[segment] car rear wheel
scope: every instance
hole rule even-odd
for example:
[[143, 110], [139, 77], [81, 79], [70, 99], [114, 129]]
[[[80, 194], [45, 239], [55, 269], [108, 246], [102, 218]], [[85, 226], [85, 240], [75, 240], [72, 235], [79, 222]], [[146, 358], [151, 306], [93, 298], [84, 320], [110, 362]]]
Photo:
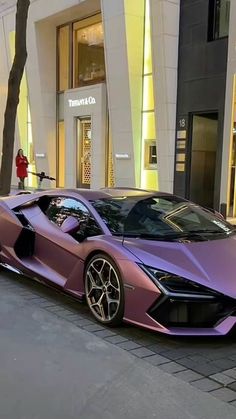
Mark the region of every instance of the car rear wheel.
[[113, 261], [108, 256], [101, 254], [97, 254], [88, 263], [85, 272], [85, 292], [87, 303], [94, 317], [101, 323], [112, 326], [116, 326], [122, 322], [124, 311], [124, 290], [119, 271]]

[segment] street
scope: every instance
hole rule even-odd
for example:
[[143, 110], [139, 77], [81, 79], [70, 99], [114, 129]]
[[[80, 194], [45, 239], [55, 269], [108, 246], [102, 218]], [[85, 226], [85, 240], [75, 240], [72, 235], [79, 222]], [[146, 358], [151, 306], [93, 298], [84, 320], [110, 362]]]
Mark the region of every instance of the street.
[[0, 276], [0, 371], [0, 419], [7, 419], [63, 419], [91, 419], [95, 418], [116, 419], [124, 417], [128, 419], [159, 418], [171, 419], [200, 418], [235, 418], [236, 382], [236, 346], [235, 337], [223, 339], [184, 339], [170, 338], [125, 325], [118, 329], [106, 329], [91, 318], [86, 306], [54, 290], [45, 287], [28, 279], [3, 270]]

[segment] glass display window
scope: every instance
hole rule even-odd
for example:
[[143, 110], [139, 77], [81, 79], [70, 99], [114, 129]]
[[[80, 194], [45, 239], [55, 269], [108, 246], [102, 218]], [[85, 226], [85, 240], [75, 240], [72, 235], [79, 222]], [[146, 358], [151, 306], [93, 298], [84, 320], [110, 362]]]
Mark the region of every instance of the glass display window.
[[73, 86], [74, 88], [86, 85], [103, 82], [105, 79], [105, 69], [104, 46], [104, 40], [103, 25], [101, 21], [101, 16], [99, 15], [77, 22], [73, 25]]

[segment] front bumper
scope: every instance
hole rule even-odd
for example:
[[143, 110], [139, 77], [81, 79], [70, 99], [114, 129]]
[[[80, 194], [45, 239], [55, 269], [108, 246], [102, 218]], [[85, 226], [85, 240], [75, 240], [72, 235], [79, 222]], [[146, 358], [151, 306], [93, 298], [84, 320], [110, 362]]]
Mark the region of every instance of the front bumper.
[[[212, 336], [227, 335], [236, 325], [236, 299], [225, 296], [212, 290], [212, 296], [196, 296], [184, 294], [169, 294], [160, 289], [148, 278], [146, 273], [138, 266], [132, 263], [127, 262], [122, 264], [124, 276], [131, 287], [125, 288], [125, 311], [124, 320], [135, 325], [154, 331], [171, 335], [184, 336]], [[129, 274], [127, 278], [127, 271]]]
[[187, 296], [163, 294], [149, 310], [148, 315], [155, 321], [165, 327], [167, 333], [173, 334], [208, 335], [216, 335], [220, 334], [225, 335], [231, 330], [236, 323], [236, 300], [222, 295], [212, 298], [206, 298]]

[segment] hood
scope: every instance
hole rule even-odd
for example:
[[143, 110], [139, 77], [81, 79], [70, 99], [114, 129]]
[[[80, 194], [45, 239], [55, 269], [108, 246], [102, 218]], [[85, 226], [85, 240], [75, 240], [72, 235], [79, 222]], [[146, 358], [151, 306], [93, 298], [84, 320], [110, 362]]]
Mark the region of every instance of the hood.
[[124, 239], [124, 246], [144, 264], [148, 266], [152, 267], [178, 275], [206, 286], [226, 295], [236, 298], [236, 235], [226, 239], [198, 242], [186, 243], [164, 242], [136, 239]]

